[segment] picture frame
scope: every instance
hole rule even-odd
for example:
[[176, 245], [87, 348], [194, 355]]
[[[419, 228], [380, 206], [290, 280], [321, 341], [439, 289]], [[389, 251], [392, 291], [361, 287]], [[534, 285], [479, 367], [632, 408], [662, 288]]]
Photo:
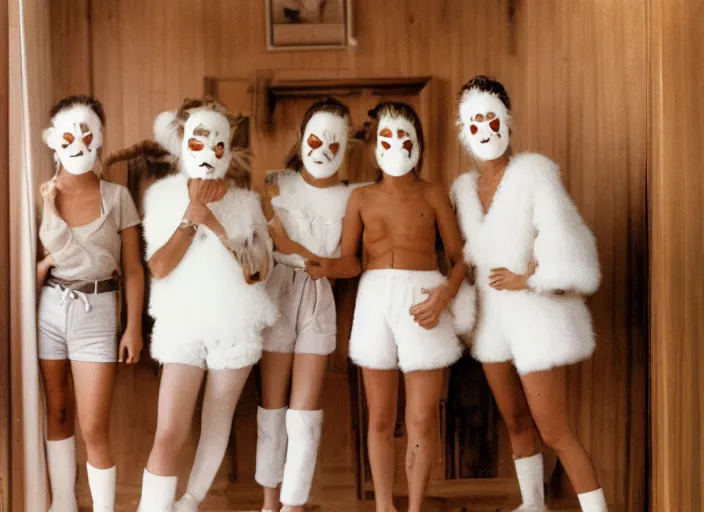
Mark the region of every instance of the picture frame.
[[353, 0], [263, 0], [265, 4], [266, 24], [267, 50], [276, 51], [324, 50], [345, 49], [356, 47], [357, 43], [353, 36]]

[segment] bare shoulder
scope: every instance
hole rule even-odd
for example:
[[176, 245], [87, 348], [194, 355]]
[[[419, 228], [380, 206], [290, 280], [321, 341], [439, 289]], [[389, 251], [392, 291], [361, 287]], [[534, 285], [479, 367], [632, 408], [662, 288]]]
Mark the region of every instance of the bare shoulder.
[[424, 196], [428, 202], [435, 206], [449, 202], [449, 194], [444, 186], [428, 182], [424, 180], [420, 180], [419, 183]]

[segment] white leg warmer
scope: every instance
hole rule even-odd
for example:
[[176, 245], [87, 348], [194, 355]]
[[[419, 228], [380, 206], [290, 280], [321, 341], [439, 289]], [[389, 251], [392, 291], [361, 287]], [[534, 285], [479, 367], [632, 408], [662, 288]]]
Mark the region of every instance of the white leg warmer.
[[256, 453], [256, 463], [255, 480], [264, 487], [275, 488], [282, 482], [284, 474], [284, 466], [286, 458], [287, 439], [286, 426], [286, 408], [278, 409], [265, 409], [259, 406], [257, 415], [258, 435]]
[[201, 430], [197, 450], [187, 486], [187, 494], [178, 502], [179, 509], [188, 512], [197, 510], [197, 505], [204, 500], [216, 476], [226, 452], [229, 441], [234, 412], [249, 371], [235, 370], [216, 370], [208, 373], [202, 411]]
[[292, 506], [301, 506], [307, 503], [311, 487], [317, 459], [317, 454], [321, 436], [323, 416], [323, 411], [288, 410], [286, 416], [286, 427], [289, 441], [287, 451], [283, 482], [281, 492], [281, 504]]
[[534, 507], [535, 510], [545, 510], [544, 491], [544, 470], [543, 455], [540, 453], [533, 456], [514, 460], [524, 510], [531, 510], [527, 507]]
[[76, 459], [75, 436], [72, 436], [66, 439], [58, 441], [46, 441], [47, 460], [52, 496], [52, 504], [51, 508], [52, 512], [76, 512], [78, 511], [75, 493], [76, 471]]
[[140, 512], [171, 512], [174, 504], [177, 484], [177, 476], [159, 476], [151, 474], [145, 469], [143, 477], [142, 494], [138, 510]]
[[116, 467], [114, 466], [108, 469], [99, 469], [95, 468], [87, 463], [87, 472], [89, 485], [93, 502], [93, 512], [112, 512], [114, 508], [116, 488]]
[[578, 497], [582, 511], [585, 512], [607, 512], [608, 509], [603, 489], [599, 489], [586, 493], [579, 494]]

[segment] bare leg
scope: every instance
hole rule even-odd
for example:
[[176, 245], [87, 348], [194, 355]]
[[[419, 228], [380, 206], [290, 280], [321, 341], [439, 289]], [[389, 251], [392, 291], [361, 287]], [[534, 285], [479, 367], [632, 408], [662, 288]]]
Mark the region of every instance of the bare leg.
[[568, 415], [567, 390], [567, 370], [564, 366], [544, 372], [537, 372], [525, 375], [521, 377], [530, 409], [544, 443], [558, 455], [569, 477], [575, 491], [579, 494], [597, 490], [599, 485], [594, 467], [589, 456], [570, 426]]
[[[302, 502], [307, 501], [315, 468], [322, 424], [321, 397], [328, 361], [328, 355], [296, 354], [294, 358], [291, 396], [287, 420], [290, 441], [288, 449], [281, 500], [287, 506], [286, 511], [302, 512], [304, 507]], [[295, 427], [296, 423], [306, 426], [299, 432]], [[290, 431], [293, 423], [294, 429]]]
[[432, 468], [435, 461], [435, 450], [438, 439], [439, 409], [445, 369], [436, 370], [410, 372], [404, 375], [406, 390], [406, 424], [408, 435], [408, 444], [406, 456], [406, 469], [409, 493], [409, 512], [420, 512]]
[[73, 391], [70, 384], [69, 360], [40, 360], [39, 363], [46, 397], [47, 419], [47, 459], [52, 497], [52, 505], [57, 510], [77, 510], [75, 494], [76, 467], [74, 427], [75, 408]]
[[114, 466], [114, 462], [111, 454], [109, 434], [111, 408], [117, 369], [116, 364], [72, 361], [71, 366], [73, 375], [79, 424], [86, 446], [88, 463], [92, 466], [99, 469], [106, 469]]
[[235, 370], [210, 370], [207, 375], [202, 414], [201, 431], [197, 449], [187, 488], [187, 492], [199, 503], [204, 500], [221, 465], [228, 443], [235, 409], [252, 367], [248, 367]]
[[163, 369], [159, 391], [157, 426], [154, 443], [147, 464], [147, 471], [153, 475], [164, 476], [176, 475], [178, 471], [177, 462], [180, 453], [189, 433], [196, 401], [204, 375], [204, 370], [197, 367], [179, 364], [166, 364]]
[[363, 367], [362, 371], [368, 410], [369, 422], [367, 440], [368, 452], [375, 492], [376, 512], [396, 512], [393, 503], [394, 460], [394, 431], [397, 412], [398, 386], [398, 370], [374, 370]]
[[[262, 394], [262, 408], [269, 411], [283, 410], [288, 404], [289, 387], [291, 378], [293, 359], [293, 353], [278, 353], [265, 351], [259, 363], [260, 367]], [[280, 504], [279, 487], [262, 486], [264, 495], [263, 509], [279, 512]], [[283, 473], [283, 467], [276, 469], [275, 473]], [[259, 467], [260, 471], [266, 473], [268, 469]], [[285, 424], [282, 431], [285, 435]]]
[[524, 393], [521, 381], [511, 362], [501, 363], [483, 364], [484, 372], [508, 431], [513, 453], [516, 458], [524, 458], [537, 454], [539, 450], [536, 442], [535, 429], [529, 406]]

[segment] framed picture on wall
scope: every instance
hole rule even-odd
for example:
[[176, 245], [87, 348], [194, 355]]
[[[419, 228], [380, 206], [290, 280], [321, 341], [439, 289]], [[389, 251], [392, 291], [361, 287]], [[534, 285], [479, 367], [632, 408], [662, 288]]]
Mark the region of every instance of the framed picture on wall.
[[269, 51], [332, 49], [342, 49], [357, 45], [352, 36], [352, 0], [264, 0], [266, 6], [267, 38], [267, 47]]

